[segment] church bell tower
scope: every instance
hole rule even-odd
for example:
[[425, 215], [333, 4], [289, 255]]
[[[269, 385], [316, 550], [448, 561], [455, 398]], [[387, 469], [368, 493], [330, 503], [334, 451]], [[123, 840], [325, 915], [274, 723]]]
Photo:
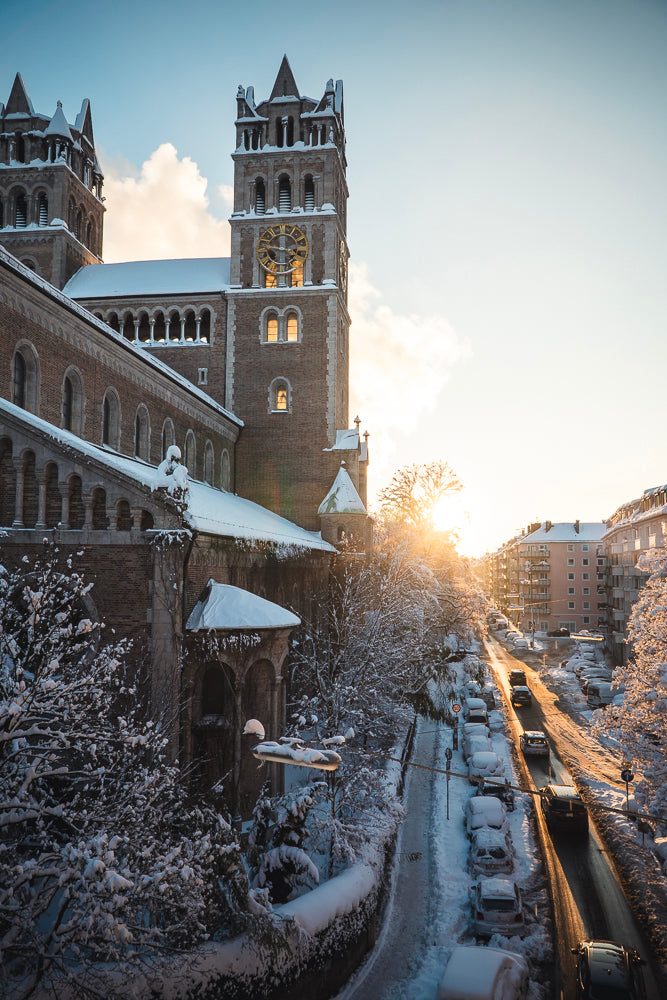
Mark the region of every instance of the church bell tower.
[[231, 248], [226, 405], [245, 422], [237, 447], [237, 492], [312, 530], [319, 529], [318, 507], [333, 482], [340, 459], [332, 455], [338, 432], [348, 424], [349, 320], [347, 305], [347, 184], [342, 81], [329, 80], [319, 101], [300, 94], [288, 60], [284, 57], [269, 98], [256, 104], [253, 87], [238, 89]]
[[90, 105], [86, 98], [74, 124], [68, 124], [59, 101], [52, 117], [35, 111], [21, 76], [17, 73], [6, 107], [0, 103], [0, 243], [26, 265], [60, 289], [81, 265], [101, 262], [103, 218], [102, 185], [103, 177], [95, 152]]

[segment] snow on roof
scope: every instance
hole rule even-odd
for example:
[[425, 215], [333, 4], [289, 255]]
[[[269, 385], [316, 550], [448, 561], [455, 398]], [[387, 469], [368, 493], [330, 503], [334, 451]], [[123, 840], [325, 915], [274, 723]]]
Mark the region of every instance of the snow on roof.
[[326, 514], [357, 513], [366, 514], [366, 509], [345, 467], [341, 464], [331, 489], [320, 505], [318, 515]]
[[520, 544], [542, 542], [581, 542], [600, 541], [606, 530], [605, 522], [599, 522], [579, 522], [577, 531], [574, 522], [553, 523], [547, 531], [546, 525], [550, 522], [545, 522], [536, 530], [520, 538]]
[[352, 428], [336, 430], [336, 441], [331, 449], [323, 449], [324, 451], [341, 450], [357, 450], [359, 445], [359, 432], [357, 427]]
[[194, 258], [190, 259], [149, 260], [109, 264], [92, 264], [81, 267], [64, 286], [64, 294], [76, 299], [88, 299], [112, 297], [132, 297], [156, 295], [201, 294], [221, 291], [230, 285], [230, 258]]
[[45, 131], [45, 135], [53, 135], [66, 138], [72, 140], [72, 135], [62, 109], [62, 103], [58, 100], [56, 110], [48, 126]]
[[[251, 501], [202, 483], [190, 480], [186, 517], [191, 527], [203, 533], [252, 541], [261, 541], [299, 548], [335, 553], [335, 548], [323, 540], [319, 533], [308, 531]], [[0, 399], [0, 414], [4, 411], [29, 425], [50, 438], [77, 451], [84, 457], [92, 458], [109, 468], [152, 490], [163, 484], [163, 478], [155, 467], [84, 440], [65, 430], [56, 427], [5, 400]]]
[[300, 625], [300, 618], [274, 603], [240, 588], [220, 583], [210, 579], [202, 595], [195, 605], [186, 625], [187, 630], [194, 631], [206, 629], [243, 630], [290, 628]]

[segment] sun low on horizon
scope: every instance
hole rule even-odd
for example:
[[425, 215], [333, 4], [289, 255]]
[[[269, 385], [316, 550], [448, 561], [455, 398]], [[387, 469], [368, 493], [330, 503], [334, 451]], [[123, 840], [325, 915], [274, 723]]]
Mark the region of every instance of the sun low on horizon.
[[483, 517], [469, 491], [464, 487], [461, 491], [447, 494], [439, 499], [433, 509], [433, 526], [436, 531], [453, 534], [456, 538], [456, 547], [461, 555], [474, 556], [482, 555], [486, 549], [480, 528], [483, 523]]

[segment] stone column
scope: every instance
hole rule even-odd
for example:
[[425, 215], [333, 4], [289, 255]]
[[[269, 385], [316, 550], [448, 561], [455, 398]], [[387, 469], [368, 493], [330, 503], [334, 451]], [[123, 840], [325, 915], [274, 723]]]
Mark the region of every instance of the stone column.
[[23, 511], [24, 483], [24, 469], [22, 459], [14, 460], [14, 465], [16, 472], [15, 495], [15, 516], [12, 525], [13, 528], [24, 528], [23, 516]]
[[47, 527], [46, 522], [46, 477], [44, 476], [38, 480], [38, 513], [35, 528], [43, 529]]

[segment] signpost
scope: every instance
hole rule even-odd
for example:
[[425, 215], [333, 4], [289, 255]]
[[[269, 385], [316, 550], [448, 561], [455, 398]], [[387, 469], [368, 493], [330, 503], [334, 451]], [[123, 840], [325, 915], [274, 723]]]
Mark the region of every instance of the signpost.
[[461, 705], [455, 702], [452, 706], [452, 710], [455, 715], [455, 725], [453, 731], [453, 745], [454, 749], [458, 750], [458, 715], [461, 711]]
[[449, 793], [450, 771], [450, 767], [452, 756], [452, 749], [448, 747], [445, 751], [446, 761], [446, 819], [449, 820]]
[[629, 812], [629, 784], [634, 778], [634, 773], [630, 770], [629, 766], [624, 768], [621, 772], [621, 779], [625, 781], [626, 787], [626, 812], [630, 813]]

